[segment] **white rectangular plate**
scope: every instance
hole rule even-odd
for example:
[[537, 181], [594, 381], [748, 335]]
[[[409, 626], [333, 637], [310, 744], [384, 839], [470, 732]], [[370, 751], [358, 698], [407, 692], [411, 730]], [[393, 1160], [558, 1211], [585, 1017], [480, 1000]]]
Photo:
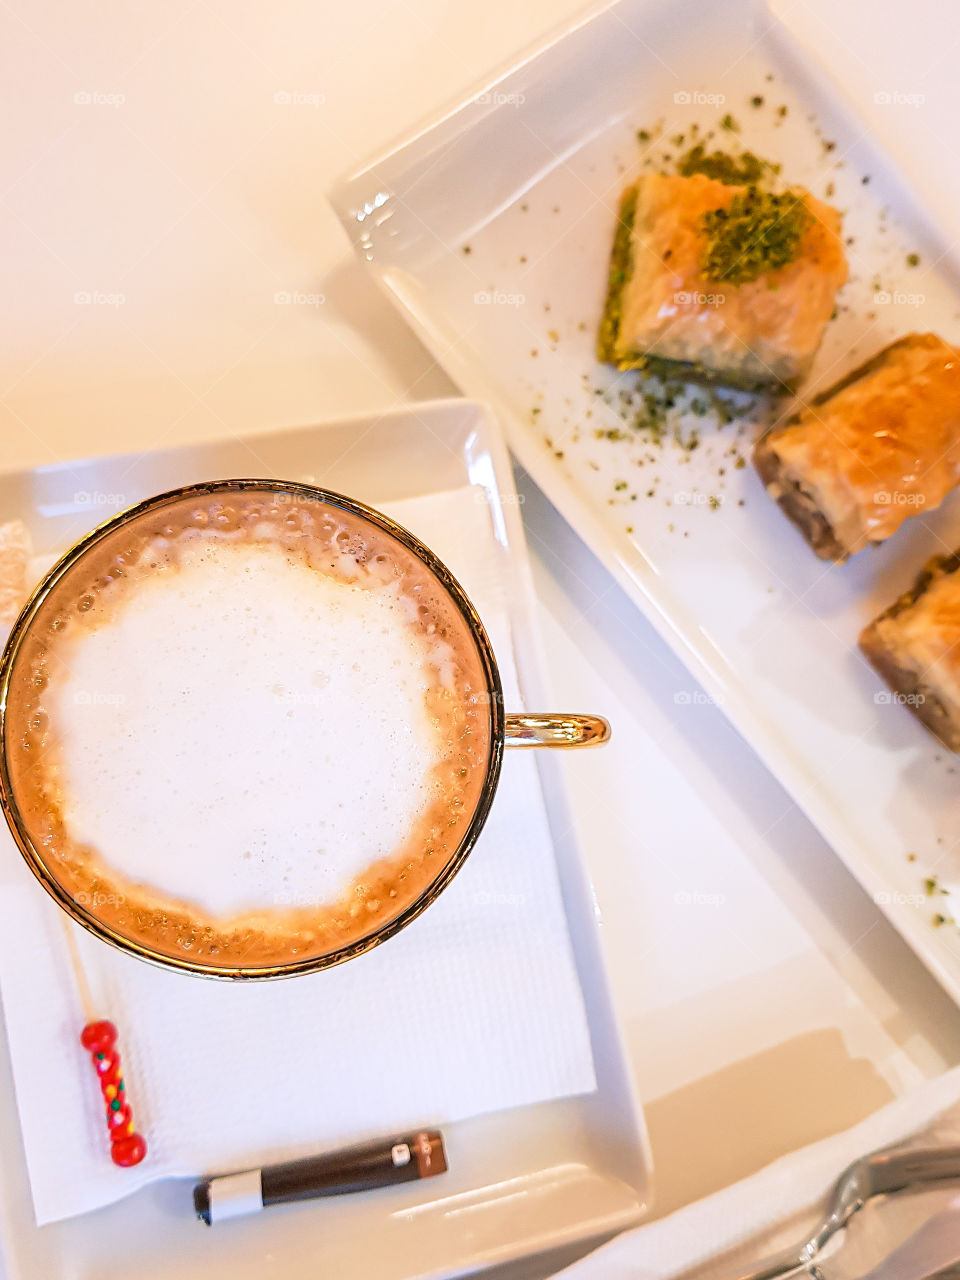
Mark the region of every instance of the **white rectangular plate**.
[[775, 410], [758, 400], [750, 419], [723, 426], [711, 411], [682, 425], [700, 435], [695, 451], [630, 425], [640, 403], [637, 377], [598, 366], [593, 353], [620, 190], [663, 152], [677, 154], [694, 121], [725, 139], [720, 117], [730, 112], [744, 146], [783, 165], [784, 176], [843, 209], [852, 272], [804, 395], [829, 385], [895, 337], [915, 329], [960, 338], [956, 261], [897, 173], [814, 62], [759, 0], [623, 0], [589, 14], [337, 187], [330, 196], [359, 253], [461, 388], [494, 404], [515, 455], [686, 662], [704, 688], [685, 697], [716, 700], [814, 820], [845, 862], [953, 996], [960, 1001], [960, 931], [933, 918], [952, 915], [951, 896], [927, 891], [928, 876], [948, 890], [959, 890], [957, 763], [884, 689], [855, 647], [860, 628], [907, 587], [928, 556], [960, 545], [960, 498], [956, 494], [936, 512], [919, 516], [887, 544], [837, 568], [818, 560], [765, 494], [748, 458], [753, 437]]
[[[649, 1197], [650, 1157], [607, 987], [588, 880], [572, 830], [556, 762], [540, 754], [539, 763], [575, 958], [587, 1009], [598, 1080], [597, 1092], [446, 1126], [452, 1172], [439, 1180], [275, 1210], [208, 1231], [192, 1215], [191, 1183], [175, 1180], [152, 1186], [106, 1209], [38, 1229], [34, 1227], [7, 1054], [0, 1065], [0, 1138], [9, 1157], [0, 1168], [0, 1232], [8, 1280], [68, 1274], [79, 1280], [134, 1274], [146, 1280], [262, 1277], [269, 1272], [293, 1280], [321, 1275], [392, 1280], [454, 1274], [566, 1244], [600, 1238], [639, 1221]], [[363, 500], [387, 502], [471, 484], [484, 487], [490, 502], [524, 702], [529, 706], [548, 704], [531, 607], [528, 559], [509, 462], [497, 425], [485, 407], [462, 400], [432, 402], [406, 410], [190, 448], [108, 458], [0, 475], [0, 519], [21, 518], [30, 526], [38, 552], [59, 550], [101, 519], [149, 495], [189, 482], [246, 475], [314, 482]]]

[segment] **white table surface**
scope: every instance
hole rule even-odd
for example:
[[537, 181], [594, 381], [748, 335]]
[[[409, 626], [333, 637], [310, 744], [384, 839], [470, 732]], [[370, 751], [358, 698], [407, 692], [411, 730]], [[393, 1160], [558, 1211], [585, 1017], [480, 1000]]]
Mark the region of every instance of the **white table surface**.
[[[448, 381], [353, 260], [323, 194], [333, 179], [580, 6], [571, 0], [171, 0], [79, 6], [63, 0], [8, 0], [0, 6], [5, 64], [0, 168], [3, 306], [0, 310], [0, 466], [15, 468], [84, 455], [191, 442], [451, 393]], [[567, 769], [604, 923], [613, 984], [655, 1146], [659, 1214], [719, 1187], [792, 1148], [845, 1127], [913, 1084], [960, 1061], [960, 1014], [603, 569], [525, 478], [519, 476], [557, 705], [607, 713], [616, 730], [609, 748], [572, 758]], [[955, 76], [960, 16], [940, 0], [911, 0], [908, 26], [896, 0], [780, 0], [777, 11], [822, 54], [866, 117], [917, 176], [934, 174], [944, 209], [960, 205]], [[882, 91], [925, 97], [920, 107], [876, 104]]]

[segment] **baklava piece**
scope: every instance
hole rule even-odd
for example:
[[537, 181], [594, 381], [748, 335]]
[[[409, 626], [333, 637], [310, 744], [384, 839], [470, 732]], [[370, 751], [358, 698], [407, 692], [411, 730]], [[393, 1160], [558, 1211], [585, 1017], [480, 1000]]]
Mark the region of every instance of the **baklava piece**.
[[29, 563], [32, 552], [31, 540], [26, 526], [19, 520], [0, 523], [0, 633], [14, 623], [28, 595], [27, 582]]
[[836, 294], [848, 276], [838, 212], [799, 188], [775, 194], [756, 185], [737, 185], [694, 172], [691, 176], [650, 174], [623, 192], [611, 261], [606, 303], [597, 344], [599, 360], [618, 366], [744, 389], [782, 393], [792, 389], [807, 372], [833, 312]]
[[897, 701], [907, 706], [949, 749], [960, 752], [960, 572], [960, 551], [949, 556], [933, 558], [912, 587], [862, 632], [859, 643], [862, 651], [894, 692]]
[[892, 344], [811, 403], [785, 425], [768, 433], [757, 444], [753, 459], [767, 489], [821, 558], [841, 562], [868, 545], [888, 539], [911, 515], [934, 510], [960, 480], [960, 353], [934, 334], [912, 334]]

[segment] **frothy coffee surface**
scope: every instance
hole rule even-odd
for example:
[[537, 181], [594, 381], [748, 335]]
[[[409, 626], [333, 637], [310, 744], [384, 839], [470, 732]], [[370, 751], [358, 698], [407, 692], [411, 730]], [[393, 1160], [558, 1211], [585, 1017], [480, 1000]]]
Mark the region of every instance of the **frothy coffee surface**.
[[[182, 545], [177, 570], [148, 577], [126, 598], [108, 627], [76, 632], [61, 652], [68, 670], [50, 686], [47, 702], [52, 722], [58, 726], [63, 819], [75, 839], [94, 848], [123, 876], [175, 896], [189, 886], [189, 897], [214, 916], [242, 912], [279, 900], [330, 903], [348, 892], [351, 882], [408, 836], [436, 787], [430, 778], [445, 756], [444, 734], [428, 715], [425, 696], [432, 656], [409, 624], [395, 587], [372, 590], [314, 572], [303, 563], [291, 563], [276, 544], [214, 543], [203, 533]], [[293, 742], [301, 767], [292, 768], [288, 753]]]
[[8, 755], [15, 795], [33, 838], [56, 878], [92, 912], [121, 932], [162, 951], [214, 965], [273, 966], [332, 951], [368, 935], [417, 899], [455, 854], [482, 789], [490, 746], [483, 669], [469, 627], [427, 568], [393, 536], [331, 505], [257, 491], [168, 504], [107, 535], [68, 572], [42, 606], [12, 680], [7, 722], [28, 727]]

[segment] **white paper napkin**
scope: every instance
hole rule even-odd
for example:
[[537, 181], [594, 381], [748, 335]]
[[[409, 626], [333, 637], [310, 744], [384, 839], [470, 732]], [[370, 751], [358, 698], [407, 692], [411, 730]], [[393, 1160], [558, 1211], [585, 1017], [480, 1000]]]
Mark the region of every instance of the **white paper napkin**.
[[[161, 1177], [238, 1170], [405, 1129], [590, 1091], [596, 1086], [584, 1006], [570, 946], [537, 772], [528, 754], [509, 754], [490, 819], [474, 852], [449, 888], [412, 926], [378, 949], [326, 973], [263, 984], [229, 984], [166, 972], [124, 956], [74, 927], [99, 1010], [119, 1026], [122, 1062], [137, 1126], [149, 1140], [149, 1157], [136, 1169], [118, 1169], [110, 1163], [102, 1102], [90, 1060], [77, 1041], [83, 1019], [63, 935], [60, 912], [28, 872], [4, 828], [0, 853], [0, 985], [35, 1212], [40, 1224], [94, 1209]], [[468, 489], [390, 505], [389, 512], [424, 540], [458, 576], [491, 634], [509, 705], [520, 705], [510, 630], [488, 503], [482, 488]]]
[[[689, 1280], [721, 1280], [746, 1275], [777, 1252], [799, 1244], [820, 1219], [829, 1196], [842, 1172], [857, 1159], [895, 1143], [911, 1147], [960, 1146], [960, 1071], [959, 1067], [886, 1106], [855, 1127], [782, 1158], [751, 1177], [649, 1225], [628, 1232], [558, 1274], [557, 1280], [671, 1280], [682, 1275]], [[944, 1235], [960, 1242], [960, 1212], [948, 1206], [957, 1197], [955, 1183], [938, 1194], [912, 1198], [894, 1213], [889, 1202], [864, 1210], [865, 1220], [851, 1227], [850, 1239], [834, 1265], [823, 1263], [824, 1275], [866, 1276], [867, 1270], [895, 1249], [932, 1214], [947, 1209], [927, 1238], [911, 1242], [910, 1255], [898, 1255], [895, 1271], [877, 1271], [886, 1280], [913, 1280], [944, 1264], [950, 1249], [933, 1268], [923, 1266], [923, 1249], [930, 1259]]]

